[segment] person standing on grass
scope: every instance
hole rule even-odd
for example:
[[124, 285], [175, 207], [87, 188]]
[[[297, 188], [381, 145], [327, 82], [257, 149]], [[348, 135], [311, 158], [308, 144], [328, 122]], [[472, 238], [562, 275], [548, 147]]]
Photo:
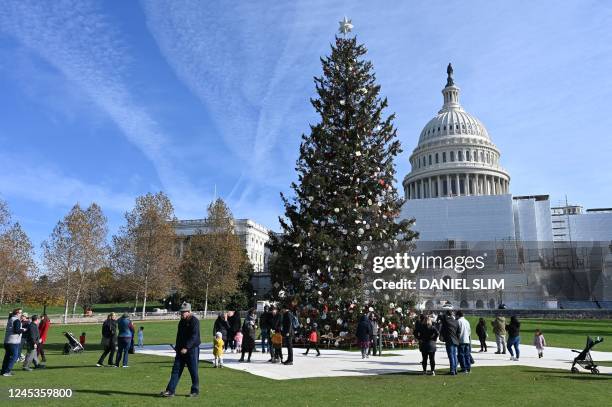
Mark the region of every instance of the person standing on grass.
[[27, 371], [31, 371], [30, 364], [33, 364], [34, 368], [44, 368], [44, 365], [40, 365], [38, 362], [37, 349], [40, 343], [40, 336], [38, 326], [39, 320], [37, 315], [32, 315], [30, 323], [27, 330], [24, 335], [26, 339], [25, 340], [25, 344], [26, 356], [23, 365], [23, 370]]
[[[436, 344], [439, 332], [433, 323], [431, 317], [425, 317], [421, 322], [418, 327], [419, 349], [422, 355], [422, 362], [423, 374], [427, 375], [427, 361], [429, 358], [429, 362], [432, 376], [435, 376], [435, 360]], [[417, 327], [414, 332], [415, 336], [417, 336]]]
[[122, 361], [122, 367], [125, 368], [129, 367], [128, 364], [128, 355], [131, 344], [133, 339], [132, 334], [134, 330], [132, 322], [129, 318], [129, 314], [124, 313], [117, 323], [118, 337], [118, 350], [116, 358], [115, 366], [119, 368], [120, 361]]
[[457, 350], [459, 343], [459, 327], [457, 322], [453, 317], [451, 311], [447, 310], [445, 314], [439, 316], [441, 327], [441, 336], [445, 344], [450, 366], [450, 375], [457, 375], [457, 366], [458, 362], [457, 355]]
[[163, 397], [173, 397], [177, 386], [185, 366], [187, 367], [190, 374], [192, 383], [189, 397], [197, 397], [199, 394], [199, 376], [198, 371], [199, 359], [200, 333], [200, 322], [191, 311], [191, 303], [183, 302], [180, 309], [181, 318], [178, 325], [175, 348], [176, 353], [170, 379], [165, 391], [160, 394]]
[[[508, 334], [508, 340], [507, 345], [508, 351], [511, 356], [510, 360], [517, 361], [519, 360], [520, 354], [519, 346], [520, 344], [520, 323], [516, 316], [512, 316], [510, 320], [510, 324], [506, 326], [506, 330]], [[512, 351], [514, 347], [514, 352]], [[513, 354], [516, 353], [516, 356]]]
[[102, 326], [102, 337], [101, 344], [103, 348], [103, 352], [98, 361], [96, 365], [98, 367], [103, 367], [104, 358], [109, 354], [108, 361], [108, 365], [112, 367], [116, 367], [114, 363], [113, 358], [117, 349], [117, 327], [116, 314], [112, 311], [107, 317], [105, 321]]
[[496, 339], [497, 350], [494, 354], [506, 354], [506, 321], [504, 317], [499, 315], [491, 322]]
[[40, 335], [40, 341], [39, 345], [37, 349], [37, 353], [41, 358], [41, 362], [44, 363], [46, 362], [46, 357], [44, 351], [44, 346], [47, 340], [48, 331], [50, 327], [51, 323], [47, 315], [48, 314], [42, 314], [38, 328]]
[[128, 353], [129, 351], [129, 354], [134, 354], [135, 352], [134, 343], [134, 339], [136, 335], [135, 328], [132, 322], [129, 326], [131, 337]]
[[[25, 333], [29, 327], [30, 321], [29, 315], [25, 312], [23, 312], [21, 316], [21, 322], [23, 333]], [[19, 348], [19, 361], [22, 362], [25, 360], [25, 356], [22, 351], [24, 347], [26, 338], [22, 335], [21, 342]]]
[[284, 344], [287, 349], [287, 356], [286, 360], [281, 364], [285, 365], [293, 365], [293, 342], [295, 333], [294, 324], [294, 317], [292, 313], [289, 309], [284, 309], [283, 314], [282, 312], [281, 328]]
[[369, 358], [368, 351], [371, 339], [372, 339], [372, 327], [369, 320], [367, 315], [363, 314], [358, 323], [356, 332], [356, 336], [359, 342], [361, 350], [362, 359]]
[[480, 342], [480, 351], [478, 352], [487, 352], [488, 348], [487, 347], [486, 341], [487, 337], [486, 324], [484, 318], [480, 318], [478, 323], [476, 327], [476, 332]]
[[19, 358], [22, 335], [24, 331], [21, 322], [21, 316], [22, 310], [19, 307], [9, 314], [9, 318], [7, 322], [4, 340], [4, 345], [5, 353], [2, 364], [2, 368], [0, 372], [1, 376], [12, 376], [12, 368]]
[[534, 337], [534, 345], [536, 348], [538, 352], [538, 357], [541, 358], [543, 357], [543, 352], [545, 345], [546, 347], [546, 342], [543, 334], [541, 330], [540, 329], [536, 329]]
[[469, 322], [464, 317], [462, 311], [457, 311], [456, 315], [459, 328], [458, 332], [459, 336], [458, 359], [464, 373], [469, 374], [471, 369], [471, 327]]

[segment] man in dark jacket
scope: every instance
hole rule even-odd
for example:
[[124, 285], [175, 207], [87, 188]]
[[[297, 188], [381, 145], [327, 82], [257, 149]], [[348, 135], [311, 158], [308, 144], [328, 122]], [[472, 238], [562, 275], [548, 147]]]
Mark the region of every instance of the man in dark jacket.
[[107, 316], [107, 320], [103, 323], [102, 330], [102, 338], [101, 343], [104, 350], [97, 363], [96, 366], [101, 367], [103, 366], [103, 361], [107, 354], [109, 355], [108, 360], [108, 365], [112, 367], [115, 366], [113, 362], [114, 355], [117, 348], [117, 329], [116, 314], [113, 312]]
[[370, 347], [368, 351], [368, 355], [369, 355], [371, 351], [374, 357], [375, 355], [376, 357], [379, 344], [379, 327], [376, 316], [373, 312], [369, 314], [369, 319], [372, 329], [372, 342]]
[[459, 343], [459, 325], [452, 315], [451, 311], [447, 310], [445, 314], [440, 316], [441, 326], [441, 336], [445, 342], [450, 366], [450, 375], [456, 375], [457, 371], [457, 364], [458, 362], [457, 351]]
[[238, 311], [231, 311], [228, 319], [228, 323], [230, 328], [228, 332], [228, 340], [226, 344], [225, 349], [227, 349], [227, 345], [228, 343], [230, 348], [232, 352], [235, 352], [236, 348], [234, 337], [235, 337], [236, 333], [240, 331], [242, 325], [240, 315]]
[[282, 363], [285, 365], [293, 365], [293, 341], [294, 337], [293, 314], [289, 309], [285, 309], [282, 316], [282, 325], [281, 327], [282, 331], [283, 339], [287, 348], [287, 358], [285, 362]]
[[192, 381], [190, 397], [195, 397], [199, 395], [199, 377], [198, 372], [200, 336], [200, 325], [199, 321], [191, 312], [191, 304], [183, 302], [179, 311], [181, 315], [181, 319], [178, 326], [175, 349], [176, 354], [170, 380], [165, 391], [160, 394], [164, 397], [173, 397], [177, 386], [186, 364]]
[[227, 346], [228, 338], [228, 333], [230, 329], [228, 321], [227, 313], [222, 313], [220, 312], [214, 324], [213, 329], [213, 338], [215, 337], [217, 332], [221, 333], [224, 344], [224, 348], [228, 347]]
[[370, 343], [372, 336], [372, 326], [369, 320], [367, 315], [363, 314], [358, 323], [356, 331], [356, 336], [359, 341], [362, 355], [362, 359], [368, 358], [368, 351]]
[[30, 371], [33, 369], [28, 366], [32, 363], [36, 369], [42, 366], [38, 364], [37, 355], [37, 348], [40, 342], [40, 337], [38, 327], [39, 320], [37, 315], [33, 315], [31, 318], [31, 321], [24, 335], [25, 337], [25, 344], [26, 356], [23, 365], [23, 370]]
[[260, 334], [261, 336], [262, 353], [266, 354], [265, 353], [271, 348], [270, 343], [270, 335], [272, 316], [268, 305], [264, 306], [264, 311], [260, 317], [259, 325], [261, 332]]

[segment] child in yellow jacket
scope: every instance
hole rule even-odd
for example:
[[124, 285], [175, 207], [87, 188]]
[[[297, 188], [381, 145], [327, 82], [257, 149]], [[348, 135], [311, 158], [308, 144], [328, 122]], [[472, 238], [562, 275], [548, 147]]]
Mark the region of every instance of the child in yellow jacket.
[[224, 343], [221, 332], [217, 332], [214, 339], [213, 344], [213, 352], [214, 360], [213, 364], [215, 368], [218, 367], [223, 369], [223, 361]]

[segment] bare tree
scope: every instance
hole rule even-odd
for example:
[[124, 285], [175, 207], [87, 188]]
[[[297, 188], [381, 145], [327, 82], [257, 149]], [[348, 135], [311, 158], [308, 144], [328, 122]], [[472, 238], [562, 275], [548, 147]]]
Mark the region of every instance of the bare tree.
[[113, 236], [113, 258], [115, 269], [128, 276], [127, 281], [133, 284], [132, 289], [135, 298], [142, 297], [142, 317], [145, 318], [147, 300], [153, 296], [164, 297], [178, 283], [177, 275], [178, 257], [176, 253], [176, 235], [173, 225], [175, 220], [173, 207], [169, 198], [162, 192], [155, 194], [147, 194], [137, 198], [135, 207], [125, 215], [126, 223], [120, 230], [118, 235]]

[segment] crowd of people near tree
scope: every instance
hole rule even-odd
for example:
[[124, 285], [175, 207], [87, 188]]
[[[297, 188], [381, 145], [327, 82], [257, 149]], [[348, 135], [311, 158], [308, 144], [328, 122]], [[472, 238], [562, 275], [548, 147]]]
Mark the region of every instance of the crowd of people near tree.
[[[294, 364], [293, 351], [294, 345], [303, 345], [307, 356], [312, 348], [317, 356], [321, 355], [319, 322], [309, 318], [299, 318], [299, 308], [264, 306], [263, 314], [258, 315], [255, 308], [248, 310], [243, 321], [238, 310], [219, 313], [214, 323], [212, 335], [214, 366], [220, 368], [224, 366], [223, 356], [225, 352], [240, 353], [239, 362], [249, 363], [255, 349], [258, 329], [262, 354], [269, 354], [268, 363]], [[413, 337], [421, 354], [423, 374], [436, 375], [436, 352], [440, 342], [444, 344], [450, 367], [449, 374], [456, 375], [461, 372], [469, 374], [475, 361], [472, 355], [472, 327], [461, 310], [455, 312], [448, 310], [439, 314], [432, 312], [418, 314], [410, 310], [403, 319], [391, 322], [382, 318], [369, 308], [363, 311], [353, 328], [354, 342], [360, 349], [362, 359], [382, 353], [384, 333], [398, 330]], [[47, 315], [29, 315], [18, 308], [12, 311], [7, 322], [4, 343], [5, 353], [0, 374], [11, 377], [15, 363], [22, 361], [24, 371], [45, 367], [46, 357], [44, 349], [51, 323]], [[180, 310], [181, 318], [179, 322], [174, 349], [176, 353], [170, 379], [165, 391], [160, 394], [165, 397], [172, 397], [183, 371], [187, 366], [192, 380], [191, 396], [199, 395], [199, 381], [198, 370], [200, 347], [200, 322], [192, 312], [190, 303], [182, 303]], [[137, 346], [144, 346], [144, 327], [140, 327], [135, 335], [135, 326], [126, 312], [119, 317], [112, 311], [102, 325], [102, 352], [96, 365], [103, 366], [106, 358], [110, 367], [128, 367], [128, 354], [134, 352], [134, 337], [138, 339]], [[497, 347], [495, 354], [510, 354], [510, 359], [517, 362], [520, 358], [521, 324], [516, 316], [512, 316], [509, 321], [499, 314], [490, 323]], [[487, 340], [489, 327], [484, 318], [479, 318], [474, 330], [480, 344], [480, 352], [488, 352]], [[537, 350], [539, 359], [543, 354], [546, 343], [542, 330], [535, 331], [533, 343]], [[86, 342], [83, 334], [81, 342]]]

